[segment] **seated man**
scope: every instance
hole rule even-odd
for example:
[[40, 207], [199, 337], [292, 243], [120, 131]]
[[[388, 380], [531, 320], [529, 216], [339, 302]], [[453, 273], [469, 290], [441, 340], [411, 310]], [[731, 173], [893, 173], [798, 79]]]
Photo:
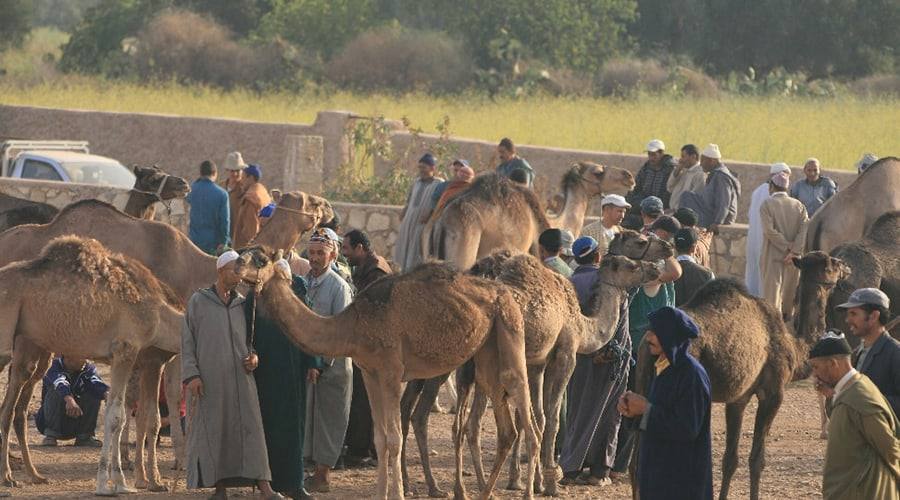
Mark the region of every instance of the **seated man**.
[[56, 446], [58, 440], [75, 439], [75, 446], [99, 447], [103, 444], [94, 437], [101, 400], [106, 399], [109, 388], [101, 379], [94, 364], [84, 359], [56, 357], [43, 379], [42, 394], [42, 404], [35, 417], [36, 426], [39, 432], [45, 436], [41, 444], [45, 446]]

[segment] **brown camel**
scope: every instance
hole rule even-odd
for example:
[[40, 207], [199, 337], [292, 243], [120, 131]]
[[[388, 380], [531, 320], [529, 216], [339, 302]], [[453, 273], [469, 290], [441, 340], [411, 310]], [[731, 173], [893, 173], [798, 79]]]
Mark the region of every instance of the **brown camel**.
[[[328, 318], [316, 315], [291, 292], [289, 278], [276, 273], [272, 261], [279, 256], [258, 248], [243, 253], [236, 267], [238, 274], [261, 290], [258, 303], [290, 339], [306, 352], [327, 356], [348, 356], [362, 369], [372, 411], [378, 460], [377, 498], [403, 498], [400, 461], [401, 436], [399, 407], [403, 382], [414, 378], [430, 378], [449, 372], [474, 356], [479, 368], [476, 377], [489, 389], [498, 417], [498, 459], [482, 497], [488, 498], [517, 432], [506, 401], [512, 402], [527, 424], [523, 427], [531, 454], [529, 481], [532, 480], [540, 443], [532, 418], [526, 371], [523, 321], [511, 291], [498, 283], [458, 273], [449, 265], [433, 263], [424, 264], [407, 273], [384, 277], [363, 290], [342, 313]], [[461, 431], [455, 434], [458, 486], [456, 498], [467, 498], [462, 483]], [[456, 416], [458, 424], [465, 416], [465, 407]]]
[[[6, 285], [0, 293], [0, 369], [11, 363], [7, 389], [0, 412], [0, 427], [7, 436], [14, 410], [19, 404], [23, 387], [36, 370], [48, 366], [51, 352], [61, 352], [74, 356], [110, 362], [112, 369], [111, 386], [104, 423], [104, 442], [98, 466], [96, 494], [103, 495], [131, 492], [122, 471], [118, 446], [125, 419], [124, 397], [128, 380], [139, 351], [154, 347], [174, 355], [180, 348], [180, 333], [183, 321], [182, 300], [135, 259], [111, 252], [95, 240], [72, 236], [64, 236], [52, 240], [34, 260], [13, 263], [0, 269], [0, 279]], [[0, 462], [4, 485], [14, 485], [8, 459], [9, 439], [3, 441]], [[16, 418], [16, 431], [27, 467], [31, 467], [24, 431], [24, 418]], [[158, 383], [148, 395], [155, 401], [158, 389]]]
[[[841, 244], [831, 251], [830, 255], [839, 259], [850, 267], [850, 274], [843, 279], [839, 280], [829, 296], [826, 314], [826, 323], [828, 328], [836, 328], [848, 333], [843, 312], [837, 310], [836, 306], [845, 302], [853, 291], [860, 288], [878, 288], [887, 294], [891, 301], [891, 317], [900, 316], [900, 253], [897, 246], [900, 241], [900, 211], [890, 211], [878, 217], [860, 241]], [[900, 333], [900, 329], [896, 328], [890, 331], [896, 339]], [[847, 338], [856, 346], [856, 338], [851, 335]]]
[[[723, 474], [719, 498], [727, 499], [731, 480], [738, 464], [737, 453], [744, 411], [751, 398], [756, 395], [758, 404], [749, 463], [750, 467], [750, 499], [759, 499], [759, 483], [765, 462], [765, 444], [770, 428], [783, 400], [786, 383], [808, 377], [811, 373], [805, 362], [809, 348], [818, 339], [818, 335], [805, 334], [795, 337], [790, 334], [777, 311], [763, 300], [750, 295], [742, 285], [732, 279], [717, 279], [706, 284], [682, 307], [701, 328], [701, 335], [692, 342], [691, 352], [705, 368], [711, 381], [712, 401], [726, 403], [726, 447], [722, 463]], [[635, 388], [645, 393], [654, 370], [654, 360], [644, 340], [640, 347], [636, 371]], [[638, 460], [636, 456], [632, 462], [632, 485], [635, 498], [639, 495], [633, 469]]]
[[628, 170], [587, 162], [578, 162], [563, 177], [561, 184], [564, 199], [562, 211], [557, 216], [548, 216], [534, 192], [493, 174], [481, 175], [473, 182], [472, 186], [449, 203], [434, 223], [432, 230], [426, 232], [433, 241], [423, 247], [439, 258], [456, 264], [459, 269], [470, 269], [477, 259], [506, 248], [519, 253], [528, 253], [536, 242], [541, 231], [549, 227], [555, 227], [579, 234], [592, 197], [607, 193], [625, 194], [634, 187], [634, 178]]
[[840, 191], [819, 208], [809, 221], [805, 251], [821, 250], [828, 252], [841, 243], [859, 241], [879, 216], [886, 212], [900, 210], [900, 159], [893, 157], [885, 157], [870, 166], [848, 187]]
[[[167, 174], [155, 165], [151, 167], [142, 167], [135, 165], [133, 169], [136, 179], [123, 211], [128, 214], [139, 218], [154, 219], [156, 202], [163, 202], [168, 209], [168, 202], [173, 199], [184, 198], [190, 190], [190, 185], [185, 179]], [[41, 203], [0, 194], [0, 232], [13, 227], [24, 224], [48, 224], [59, 211], [56, 207], [45, 203]]]
[[[83, 200], [66, 206], [51, 223], [44, 225], [22, 225], [0, 233], [0, 267], [19, 260], [26, 260], [37, 254], [53, 238], [70, 234], [96, 239], [109, 249], [132, 257], [149, 268], [159, 280], [168, 285], [186, 302], [194, 291], [215, 281], [215, 258], [204, 253], [191, 242], [185, 234], [167, 224], [135, 218], [124, 214], [108, 204], [97, 200]], [[296, 241], [303, 232], [311, 230], [322, 220], [334, 216], [329, 203], [322, 198], [298, 192], [284, 194], [279, 206], [288, 208], [266, 225], [266, 234], [261, 233], [257, 239], [263, 241]], [[148, 351], [140, 356], [135, 370], [155, 378], [155, 385], [159, 386], [158, 368], [170, 358]], [[36, 383], [45, 370], [36, 372], [23, 391], [25, 404], [16, 408], [16, 418], [24, 418], [27, 402]], [[167, 378], [168, 401], [180, 400], [180, 388], [176, 390], [174, 380], [180, 379], [174, 373]], [[176, 446], [176, 468], [184, 456], [183, 440], [176, 429], [173, 439]], [[145, 483], [143, 463], [140, 459], [136, 473], [136, 484], [141, 485]], [[159, 415], [155, 396], [149, 414], [141, 422]], [[39, 482], [43, 479], [30, 464], [26, 469], [34, 481]], [[152, 489], [160, 489], [160, 485], [151, 478], [148, 485]], [[154, 462], [149, 465], [151, 474], [158, 468]], [[139, 434], [147, 434], [151, 430], [138, 428]], [[141, 387], [151, 385], [151, 380], [141, 382]], [[23, 446], [23, 454], [29, 454], [28, 449]], [[28, 465], [31, 457], [23, 457]]]

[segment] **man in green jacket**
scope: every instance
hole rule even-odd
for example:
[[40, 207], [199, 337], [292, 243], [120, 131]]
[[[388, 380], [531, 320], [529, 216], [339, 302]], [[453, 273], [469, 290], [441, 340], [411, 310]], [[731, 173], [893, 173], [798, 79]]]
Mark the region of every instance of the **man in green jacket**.
[[851, 349], [844, 336], [829, 332], [811, 349], [809, 362], [817, 381], [817, 388], [824, 394], [833, 396], [833, 406], [830, 417], [823, 478], [823, 499], [846, 500], [900, 499], [900, 428], [897, 418], [887, 401], [875, 385], [869, 379], [852, 368], [850, 357]]

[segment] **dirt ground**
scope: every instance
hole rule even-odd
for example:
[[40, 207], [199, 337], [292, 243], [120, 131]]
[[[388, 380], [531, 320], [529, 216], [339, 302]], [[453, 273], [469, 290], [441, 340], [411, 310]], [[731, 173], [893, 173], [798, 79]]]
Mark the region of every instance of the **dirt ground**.
[[[782, 499], [819, 498], [825, 442], [819, 439], [817, 402], [810, 384], [805, 382], [790, 386], [768, 441], [766, 468], [762, 478], [761, 498]], [[93, 498], [98, 450], [71, 447], [71, 441], [53, 449], [34, 446], [41, 440], [30, 418], [29, 438], [37, 469], [51, 480], [47, 485], [31, 485], [22, 471], [13, 471], [22, 486], [15, 488], [0, 488], [16, 497], [41, 498], [61, 497], [70, 498]], [[438, 484], [444, 491], [452, 491], [453, 465], [453, 449], [450, 434], [452, 415], [432, 414], [430, 429], [431, 435], [432, 462]], [[354, 469], [334, 472], [332, 493], [316, 495], [322, 499], [371, 498], [375, 487], [375, 469]], [[130, 498], [206, 498], [211, 490], [185, 492], [184, 474], [169, 470], [174, 460], [169, 438], [162, 438], [160, 467], [164, 478], [170, 482], [177, 477], [178, 482], [174, 492], [130, 495]], [[740, 449], [740, 465], [732, 485], [732, 499], [749, 497], [749, 480], [747, 462], [752, 436], [755, 403], [751, 403], [747, 410]], [[614, 484], [603, 488], [579, 486], [562, 489], [564, 498], [598, 498], [623, 499], [630, 498], [630, 487], [626, 484]], [[713, 405], [713, 434], [714, 488], [718, 491], [720, 476], [720, 463], [725, 441], [724, 406]], [[410, 446], [410, 473], [420, 498], [427, 496], [417, 451], [412, 436]], [[486, 467], [491, 463], [494, 450], [494, 429], [490, 418], [486, 418], [484, 446]], [[231, 496], [250, 497], [253, 492], [246, 488], [232, 491]], [[477, 492], [474, 476], [466, 476], [470, 494]], [[495, 494], [499, 497], [516, 497], [521, 494], [500, 489]], [[32, 400], [30, 414], [37, 410], [39, 393], [37, 389]], [[497, 484], [505, 485], [506, 468]], [[102, 439], [102, 426], [98, 426], [98, 437]], [[13, 439], [12, 448], [18, 454], [18, 447]], [[5, 387], [5, 373], [0, 386]]]

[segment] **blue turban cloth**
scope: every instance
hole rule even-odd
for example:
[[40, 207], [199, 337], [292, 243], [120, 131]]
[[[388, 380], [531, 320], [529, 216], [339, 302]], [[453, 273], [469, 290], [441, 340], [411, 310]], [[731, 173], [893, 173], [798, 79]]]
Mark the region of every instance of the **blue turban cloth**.
[[681, 309], [667, 306], [652, 312], [647, 315], [650, 325], [649, 329], [653, 331], [658, 339], [663, 351], [670, 363], [677, 364], [686, 355], [691, 339], [699, 337], [700, 331], [699, 326]]
[[245, 175], [250, 175], [254, 176], [257, 180], [261, 180], [261, 167], [255, 164], [251, 164], [244, 169]]
[[261, 209], [258, 216], [262, 218], [267, 218], [271, 217], [274, 213], [276, 209], [276, 203], [270, 203]]
[[435, 157], [430, 153], [426, 153], [419, 159], [419, 163], [423, 163], [428, 165], [431, 166], [435, 166], [437, 162]]

